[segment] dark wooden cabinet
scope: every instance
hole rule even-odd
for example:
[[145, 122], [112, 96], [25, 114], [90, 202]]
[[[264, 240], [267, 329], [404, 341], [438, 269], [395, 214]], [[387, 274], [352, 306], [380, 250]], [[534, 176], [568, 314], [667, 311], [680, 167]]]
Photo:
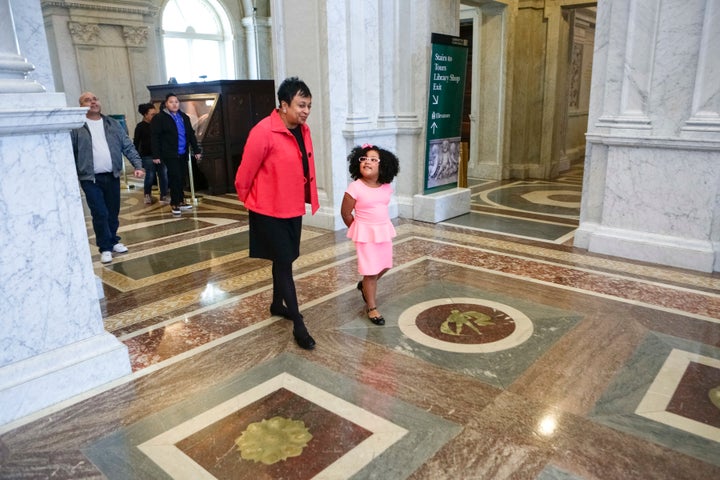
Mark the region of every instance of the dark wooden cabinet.
[[201, 162], [193, 162], [193, 176], [195, 189], [217, 195], [234, 191], [235, 174], [240, 163], [245, 142], [252, 127], [263, 118], [270, 114], [276, 103], [274, 84], [273, 80], [221, 80], [180, 84], [169, 84], [148, 86], [152, 102], [159, 106], [169, 92], [177, 95], [181, 105], [180, 109], [190, 116], [197, 137], [203, 151]]

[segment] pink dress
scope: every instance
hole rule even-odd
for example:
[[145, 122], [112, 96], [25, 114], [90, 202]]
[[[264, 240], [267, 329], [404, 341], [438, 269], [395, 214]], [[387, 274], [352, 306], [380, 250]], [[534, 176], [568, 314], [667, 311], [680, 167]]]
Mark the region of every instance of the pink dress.
[[384, 270], [392, 267], [392, 238], [396, 236], [396, 232], [390, 220], [388, 207], [393, 191], [390, 184], [383, 184], [376, 188], [369, 187], [362, 180], [358, 179], [351, 183], [345, 192], [356, 201], [354, 209], [354, 220], [347, 232], [347, 237], [355, 241], [358, 258], [358, 271], [360, 275], [375, 275]]

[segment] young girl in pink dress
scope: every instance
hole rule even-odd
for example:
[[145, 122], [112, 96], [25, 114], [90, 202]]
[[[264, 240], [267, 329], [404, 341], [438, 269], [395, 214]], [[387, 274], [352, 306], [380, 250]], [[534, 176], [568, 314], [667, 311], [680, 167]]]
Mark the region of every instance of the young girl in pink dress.
[[390, 219], [388, 207], [393, 191], [390, 184], [399, 171], [399, 161], [393, 153], [374, 145], [365, 144], [353, 148], [348, 157], [350, 174], [353, 180], [345, 192], [341, 208], [341, 215], [344, 222], [348, 227], [347, 237], [355, 242], [358, 260], [358, 270], [363, 279], [356, 285], [366, 303], [368, 317], [375, 325], [384, 325], [385, 321], [376, 306], [377, 281], [392, 267], [392, 239], [396, 234]]

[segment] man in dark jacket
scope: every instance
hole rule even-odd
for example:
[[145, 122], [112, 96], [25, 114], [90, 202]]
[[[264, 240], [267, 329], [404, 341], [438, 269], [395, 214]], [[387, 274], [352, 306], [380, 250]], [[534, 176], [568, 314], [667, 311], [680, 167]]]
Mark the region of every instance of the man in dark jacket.
[[171, 211], [173, 215], [180, 216], [182, 211], [192, 209], [191, 205], [186, 203], [184, 199], [185, 165], [188, 159], [188, 154], [192, 153], [197, 162], [202, 157], [195, 133], [188, 115], [181, 111], [178, 97], [173, 93], [168, 93], [165, 99], [164, 106], [158, 114], [154, 116], [151, 122], [151, 139], [153, 159], [165, 164], [167, 168], [171, 200]]
[[135, 177], [141, 178], [145, 175], [142, 166], [142, 160], [125, 130], [118, 121], [101, 114], [101, 105], [97, 97], [92, 92], [84, 92], [79, 99], [80, 106], [89, 108], [86, 114], [86, 124], [70, 132], [78, 177], [91, 213], [96, 242], [101, 254], [101, 263], [108, 263], [112, 261], [112, 253], [124, 253], [128, 251], [127, 247], [121, 243], [117, 233], [119, 225], [120, 195], [120, 176], [123, 166], [123, 154], [133, 164]]

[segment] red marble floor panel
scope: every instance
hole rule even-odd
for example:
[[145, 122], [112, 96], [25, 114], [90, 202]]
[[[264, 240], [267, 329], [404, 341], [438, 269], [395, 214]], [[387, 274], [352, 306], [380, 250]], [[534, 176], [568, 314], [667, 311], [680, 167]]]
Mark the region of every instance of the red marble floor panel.
[[[348, 452], [373, 433], [285, 389], [279, 389], [271, 394], [239, 410], [178, 442], [177, 447], [219, 480], [250, 480], [291, 478], [299, 480], [311, 478]], [[298, 456], [289, 457], [271, 464], [265, 464], [259, 461], [243, 459], [235, 442], [252, 423], [259, 423], [272, 417], [279, 417], [302, 422], [312, 436]], [[257, 437], [257, 448], [270, 448], [281, 441], [272, 436], [281, 436], [282, 432], [268, 432]]]
[[[558, 285], [615, 297], [688, 312], [713, 318], [720, 319], [720, 296], [672, 288], [628, 278], [621, 278], [600, 273], [574, 269], [570, 267], [475, 250], [470, 250], [456, 246], [443, 245], [441, 251], [429, 246], [426, 255], [466, 265], [519, 276]], [[396, 247], [400, 250], [404, 245]]]
[[123, 341], [128, 348], [133, 372], [168, 359], [243, 329], [269, 317], [268, 306], [259, 295], [251, 295], [229, 305], [206, 311], [193, 315], [188, 315], [184, 318], [164, 326], [156, 328], [130, 338]]
[[[516, 328], [514, 320], [506, 313], [489, 307], [475, 304], [455, 303], [431, 307], [420, 313], [415, 320], [415, 325], [425, 334], [433, 338], [446, 342], [462, 344], [476, 344], [491, 343], [509, 336]], [[458, 318], [453, 323], [446, 320]]]
[[720, 408], [713, 404], [710, 398], [710, 391], [715, 388], [720, 387], [720, 369], [699, 363], [690, 362], [667, 407], [667, 411], [720, 429]]

